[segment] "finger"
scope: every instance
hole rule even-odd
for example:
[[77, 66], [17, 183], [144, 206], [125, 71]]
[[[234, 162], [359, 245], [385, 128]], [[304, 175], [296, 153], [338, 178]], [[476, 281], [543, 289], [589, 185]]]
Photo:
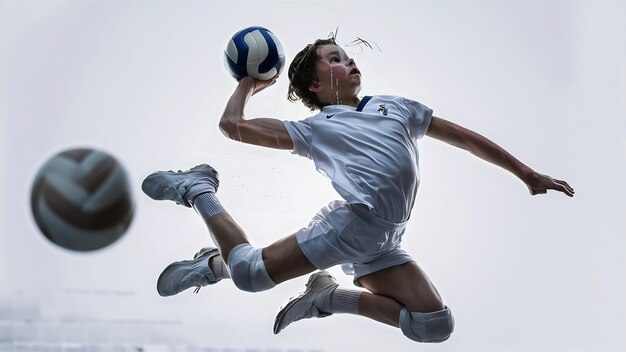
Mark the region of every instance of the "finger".
[[556, 183], [557, 187], [554, 188], [554, 189], [563, 193], [564, 193], [570, 197], [573, 197], [573, 191], [564, 185], [559, 183]]
[[561, 180], [555, 180], [557, 183], [565, 187], [569, 193], [574, 194], [575, 192], [573, 188], [566, 182]]
[[564, 192], [567, 196], [572, 197], [574, 196], [574, 192], [566, 188], [565, 188]]
[[275, 78], [271, 78], [269, 79], [260, 81], [260, 88], [263, 89], [264, 89], [276, 83], [276, 82]]
[[268, 85], [270, 85], [274, 83], [275, 83], [279, 76], [278, 74], [268, 79], [263, 81], [265, 83]]
[[570, 186], [567, 182], [563, 181], [564, 185], [573, 193], [575, 193], [574, 189], [572, 189], [574, 188]]
[[561, 184], [565, 186], [567, 186], [567, 183], [566, 182], [562, 180], [554, 179], [555, 182]]

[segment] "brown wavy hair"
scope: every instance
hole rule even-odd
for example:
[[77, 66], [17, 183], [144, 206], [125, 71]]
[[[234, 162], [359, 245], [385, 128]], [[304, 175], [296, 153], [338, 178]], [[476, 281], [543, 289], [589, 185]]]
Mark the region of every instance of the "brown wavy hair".
[[312, 82], [318, 79], [315, 67], [315, 61], [320, 59], [317, 53], [317, 48], [324, 45], [337, 45], [334, 36], [328, 39], [318, 39], [313, 43], [308, 45], [295, 56], [289, 68], [288, 72], [289, 84], [287, 96], [289, 101], [294, 102], [301, 100], [304, 105], [313, 111], [317, 109], [320, 110], [323, 106], [317, 95], [309, 90], [309, 87]]

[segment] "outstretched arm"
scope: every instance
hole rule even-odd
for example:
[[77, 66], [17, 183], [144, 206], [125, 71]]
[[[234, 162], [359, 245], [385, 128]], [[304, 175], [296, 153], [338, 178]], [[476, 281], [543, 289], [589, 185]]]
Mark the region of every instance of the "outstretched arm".
[[573, 188], [564, 181], [554, 179], [546, 175], [539, 174], [524, 164], [498, 145], [481, 135], [470, 130], [438, 117], [433, 116], [428, 130], [426, 134], [430, 137], [434, 138], [468, 151], [484, 160], [499, 166], [511, 172], [523, 181], [527, 186], [532, 195], [541, 194], [545, 193], [550, 189], [562, 192], [571, 197], [575, 194]]
[[279, 119], [271, 118], [257, 118], [248, 120], [244, 119], [244, 109], [247, 102], [251, 96], [272, 85], [276, 82], [277, 76], [270, 80], [264, 81], [256, 80], [247, 76], [240, 80], [237, 87], [229, 100], [219, 123], [220, 130], [229, 138], [240, 142], [278, 149], [285, 149], [289, 150], [293, 149], [293, 143], [283, 124]]

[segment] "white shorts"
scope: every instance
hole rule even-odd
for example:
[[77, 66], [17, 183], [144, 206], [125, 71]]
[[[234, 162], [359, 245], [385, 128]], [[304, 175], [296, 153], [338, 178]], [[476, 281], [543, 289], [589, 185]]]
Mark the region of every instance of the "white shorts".
[[371, 214], [364, 205], [356, 204], [350, 204], [344, 201], [333, 201], [317, 213], [307, 227], [300, 229], [296, 235], [299, 246], [309, 261], [319, 269], [325, 269], [340, 264], [347, 275], [354, 275], [354, 283], [359, 286], [358, 278], [365, 275], [391, 267], [413, 261], [413, 258], [400, 248], [400, 242], [406, 226], [406, 222], [397, 224], [388, 222]]

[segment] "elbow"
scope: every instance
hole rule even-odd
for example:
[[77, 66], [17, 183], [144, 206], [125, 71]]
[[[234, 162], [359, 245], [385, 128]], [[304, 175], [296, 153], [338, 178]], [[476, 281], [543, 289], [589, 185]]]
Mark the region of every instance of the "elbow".
[[236, 122], [234, 122], [227, 120], [222, 120], [219, 124], [219, 128], [223, 135], [230, 139], [237, 140], [239, 140], [238, 136], [237, 138], [238, 132], [238, 127]]

